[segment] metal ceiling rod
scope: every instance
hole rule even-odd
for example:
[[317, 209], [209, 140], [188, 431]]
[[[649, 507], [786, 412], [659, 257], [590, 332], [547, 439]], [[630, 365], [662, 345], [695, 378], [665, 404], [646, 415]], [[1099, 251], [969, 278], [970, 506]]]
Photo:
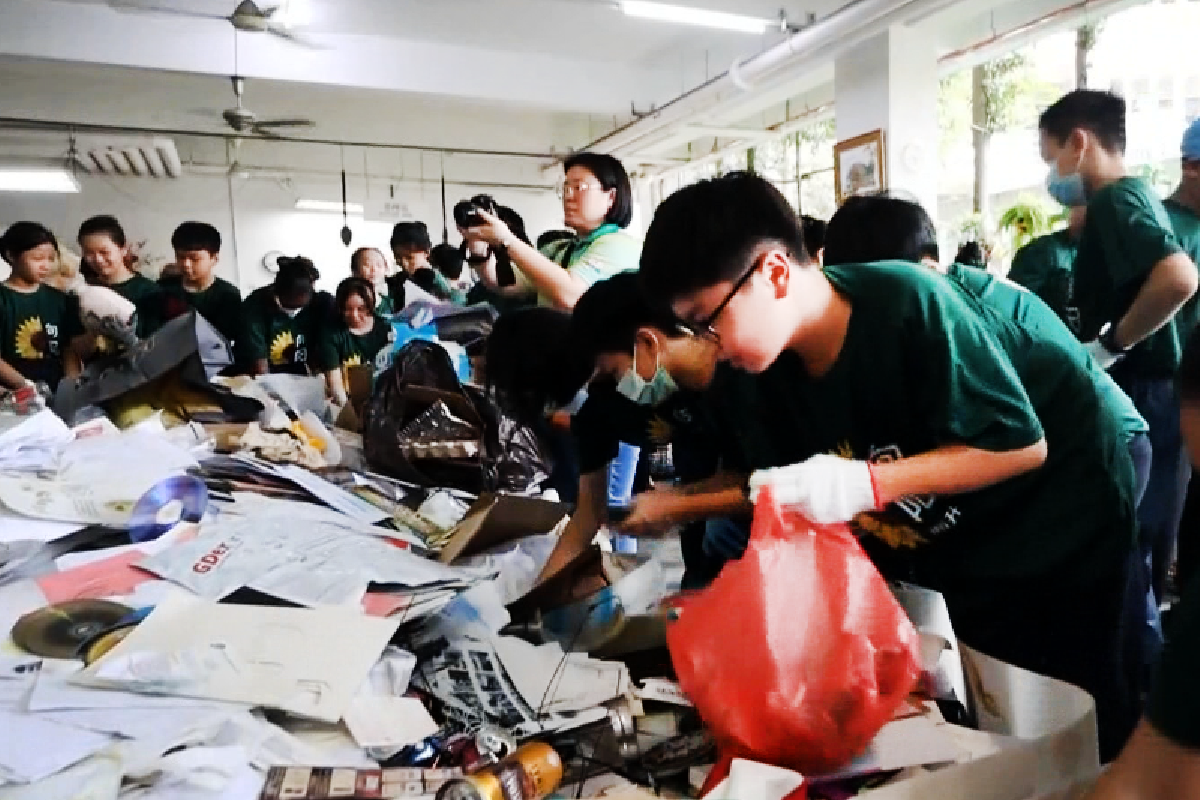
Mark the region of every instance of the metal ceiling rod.
[[819, 58], [834, 58], [851, 47], [897, 24], [921, 14], [930, 14], [948, 5], [948, 0], [853, 0], [827, 16], [805, 27], [782, 42], [752, 57], [738, 61], [727, 71], [659, 107], [647, 115], [592, 141], [581, 149], [613, 153], [629, 147], [666, 127], [684, 124], [712, 111], [719, 104], [756, 88], [755, 84], [776, 78], [787, 71], [794, 70]]
[[179, 137], [211, 138], [229, 140], [249, 140], [273, 143], [360, 147], [364, 148], [437, 153], [451, 155], [543, 160], [557, 158], [556, 154], [531, 152], [442, 147], [373, 142], [361, 142], [305, 137], [263, 137], [232, 132], [226, 133], [193, 131], [189, 130], [99, 124], [52, 120], [40, 120], [28, 118], [0, 117], [0, 128], [110, 134], [116, 133]]

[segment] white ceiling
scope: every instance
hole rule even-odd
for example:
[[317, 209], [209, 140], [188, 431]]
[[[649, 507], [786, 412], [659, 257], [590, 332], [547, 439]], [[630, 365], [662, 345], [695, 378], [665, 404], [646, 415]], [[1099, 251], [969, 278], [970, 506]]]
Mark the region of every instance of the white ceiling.
[[[287, 0], [323, 49], [309, 50], [263, 34], [237, 34], [237, 72], [247, 77], [245, 103], [262, 117], [306, 116], [318, 124], [302, 135], [335, 140], [547, 153], [584, 145], [633, 118], [631, 112], [660, 106], [723, 71], [736, 59], [751, 56], [782, 40], [781, 33], [750, 36], [627, 18], [607, 0]], [[220, 112], [234, 103], [227, 76], [234, 72], [234, 30], [227, 22], [116, 8], [120, 5], [166, 5], [176, 10], [228, 15], [238, 0], [0, 0], [0, 116], [224, 133]], [[917, 22], [939, 56], [1074, 4], [1072, 0], [948, 0]], [[830, 60], [804, 68], [766, 93], [746, 93], [694, 124], [759, 127], [781, 120], [786, 99], [793, 112], [827, 103], [832, 93]], [[719, 10], [772, 18], [783, 5], [792, 20], [801, 20], [811, 11], [821, 19], [852, 0], [671, 0]], [[340, 160], [336, 148], [316, 150], [251, 142], [242, 146], [239, 158], [281, 165]], [[224, 158], [221, 141], [180, 139], [181, 155], [211, 162]], [[652, 151], [661, 157], [697, 138], [682, 125]], [[389, 171], [414, 169], [400, 155], [371, 155], [389, 162]], [[546, 162], [529, 161], [519, 169], [525, 182]], [[60, 137], [47, 137], [48, 147], [61, 148]]]

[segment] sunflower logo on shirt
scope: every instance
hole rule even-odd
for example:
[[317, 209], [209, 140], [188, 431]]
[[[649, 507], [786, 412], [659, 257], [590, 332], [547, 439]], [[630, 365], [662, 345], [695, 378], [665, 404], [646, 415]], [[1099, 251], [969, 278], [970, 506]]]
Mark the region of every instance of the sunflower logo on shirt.
[[295, 340], [291, 331], [283, 331], [277, 335], [270, 345], [269, 352], [270, 363], [274, 365], [283, 365], [291, 362], [294, 354], [296, 345]]
[[16, 330], [14, 348], [18, 357], [29, 360], [37, 360], [45, 358], [49, 343], [49, 338], [39, 317], [33, 317], [24, 321]]

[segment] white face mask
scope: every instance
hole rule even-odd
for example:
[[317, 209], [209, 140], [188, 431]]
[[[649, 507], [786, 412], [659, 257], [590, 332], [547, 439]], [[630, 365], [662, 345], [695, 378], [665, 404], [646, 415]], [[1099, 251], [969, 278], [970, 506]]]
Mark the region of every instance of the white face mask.
[[290, 318], [295, 318], [304, 308], [291, 309], [287, 309], [281, 307], [281, 309], [285, 315], [286, 315]]

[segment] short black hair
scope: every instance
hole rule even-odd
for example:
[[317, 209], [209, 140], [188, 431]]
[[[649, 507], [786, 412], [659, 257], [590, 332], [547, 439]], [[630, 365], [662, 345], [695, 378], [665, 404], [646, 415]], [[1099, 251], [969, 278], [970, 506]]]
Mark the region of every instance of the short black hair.
[[582, 152], [571, 155], [564, 162], [564, 172], [578, 166], [591, 171], [605, 191], [616, 189], [614, 200], [605, 221], [626, 229], [631, 222], [633, 214], [633, 196], [631, 184], [628, 174], [619, 160], [612, 155], [589, 152]]
[[355, 273], [360, 267], [361, 260], [364, 254], [371, 251], [378, 253], [386, 261], [386, 257], [379, 248], [371, 247], [360, 247], [353, 252], [350, 262], [351, 273]]
[[52, 232], [40, 223], [28, 221], [18, 221], [10, 226], [0, 238], [0, 256], [11, 265], [15, 266], [17, 259], [24, 253], [46, 244], [51, 244], [58, 253], [58, 246], [57, 241]]
[[940, 259], [935, 225], [925, 209], [917, 202], [883, 193], [868, 195], [858, 195], [847, 198], [828, 223], [825, 242], [824, 264], [829, 265], [867, 263], [886, 260], [898, 260], [918, 262], [925, 258]]
[[539, 250], [550, 243], [574, 238], [575, 234], [573, 231], [564, 229], [553, 229], [544, 232], [538, 236], [535, 247]]
[[393, 250], [402, 245], [415, 245], [423, 251], [430, 251], [432, 247], [432, 241], [426, 223], [418, 221], [406, 221], [395, 224], [389, 244]]
[[348, 277], [338, 285], [335, 297], [335, 307], [338, 314], [342, 313], [346, 301], [353, 295], [358, 295], [364, 302], [370, 311], [375, 309], [377, 300], [375, 290], [371, 283], [362, 278], [356, 277]]
[[431, 265], [445, 276], [448, 280], [458, 280], [461, 276], [464, 266], [464, 257], [461, 249], [448, 244], [438, 244], [432, 248], [429, 258]]
[[80, 227], [77, 238], [80, 243], [87, 236], [100, 234], [108, 237], [119, 247], [125, 247], [127, 243], [126, 235], [122, 227], [116, 218], [110, 215], [98, 215], [85, 220]]
[[982, 247], [978, 241], [972, 240], [963, 244], [959, 249], [955, 257], [955, 262], [961, 264], [983, 269], [987, 267], [986, 255]]
[[515, 311], [499, 316], [488, 339], [485, 361], [488, 390], [502, 410], [524, 424], [534, 424], [541, 420], [548, 405], [563, 406], [587, 383], [593, 371], [592, 361], [583, 359], [573, 347], [570, 338], [571, 316], [564, 311], [545, 307], [534, 307]]
[[1124, 154], [1126, 150], [1126, 101], [1112, 92], [1083, 89], [1077, 89], [1066, 94], [1043, 112], [1039, 119], [1039, 129], [1062, 145], [1075, 129], [1084, 129], [1094, 134], [1107, 151]]
[[652, 302], [644, 295], [637, 272], [628, 271], [592, 285], [578, 300], [571, 315], [571, 334], [572, 348], [582, 357], [593, 364], [597, 356], [608, 353], [633, 353], [637, 330], [651, 326], [670, 336], [686, 335], [679, 322], [666, 306]]
[[808, 254], [813, 257], [824, 248], [824, 244], [828, 222], [808, 215], [801, 215], [801, 225], [803, 233], [805, 248]]
[[315, 292], [314, 284], [319, 276], [312, 261], [302, 256], [278, 259], [279, 268], [272, 285], [274, 294], [278, 298], [296, 299], [304, 295], [312, 296]]
[[187, 221], [178, 226], [172, 235], [171, 242], [173, 249], [183, 252], [198, 251], [206, 251], [214, 256], [220, 253], [221, 245], [221, 235], [215, 227], [208, 223], [196, 221]]
[[739, 171], [696, 183], [676, 191], [659, 206], [647, 231], [640, 258], [640, 274], [646, 294], [656, 302], [667, 303], [680, 296], [725, 281], [734, 282], [749, 268], [751, 259], [760, 247], [771, 244], [784, 248], [801, 264], [809, 263], [800, 222], [785, 198], [770, 182], [749, 172]]

